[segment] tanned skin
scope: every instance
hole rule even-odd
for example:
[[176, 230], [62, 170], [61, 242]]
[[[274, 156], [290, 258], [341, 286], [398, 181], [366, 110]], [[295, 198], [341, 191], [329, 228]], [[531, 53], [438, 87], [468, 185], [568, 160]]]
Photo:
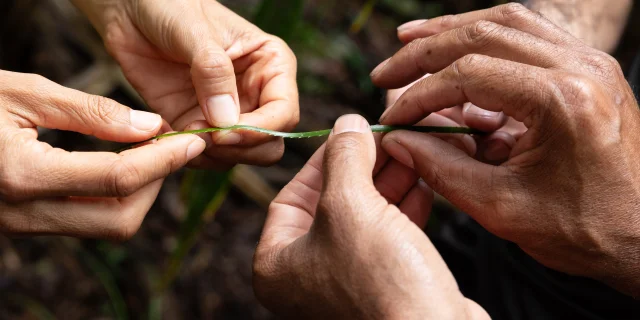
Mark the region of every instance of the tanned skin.
[[617, 46], [621, 35], [625, 27], [633, 2], [632, 0], [618, 0], [614, 1], [598, 0], [529, 0], [524, 4], [531, 9], [539, 12], [555, 23], [586, 43], [586, 44], [599, 50], [611, 53]]

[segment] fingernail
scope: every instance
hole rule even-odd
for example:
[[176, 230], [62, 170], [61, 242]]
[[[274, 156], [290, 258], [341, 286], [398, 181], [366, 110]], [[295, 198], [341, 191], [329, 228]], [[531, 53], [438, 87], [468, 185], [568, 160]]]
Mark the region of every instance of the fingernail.
[[196, 135], [205, 141], [206, 146], [205, 149], [208, 148], [214, 144], [212, 137], [212, 133], [201, 133]]
[[394, 105], [392, 105], [386, 109], [380, 117], [379, 119], [379, 123], [383, 124], [384, 119], [386, 118], [395, 105], [395, 102]]
[[414, 163], [412, 158], [409, 152], [400, 144], [394, 140], [390, 139], [384, 144], [384, 148], [389, 155], [407, 167], [414, 168]]
[[372, 77], [381, 72], [388, 63], [389, 62], [391, 58], [389, 58], [381, 63], [375, 68], [374, 69], [370, 74], [371, 78]]
[[362, 116], [354, 114], [348, 114], [340, 117], [336, 122], [333, 129], [332, 134], [337, 135], [344, 133], [353, 132], [364, 133], [370, 131], [370, 127], [368, 123]]
[[483, 109], [476, 106], [470, 103], [466, 103], [463, 109], [463, 112], [484, 118], [496, 118], [500, 116], [500, 112], [495, 112]]
[[419, 178], [417, 183], [418, 187], [424, 191], [428, 192], [432, 192], [433, 191], [425, 181], [421, 178]]
[[419, 19], [421, 20], [416, 20], [405, 23], [401, 25], [396, 29], [399, 31], [406, 31], [415, 27], [427, 21], [427, 19]]
[[227, 94], [223, 95], [214, 96], [208, 99], [206, 107], [209, 118], [213, 125], [224, 128], [225, 127], [229, 127], [237, 124], [239, 120], [239, 110], [232, 96]]
[[148, 131], [153, 131], [162, 125], [162, 119], [160, 115], [153, 113], [135, 110], [130, 110], [130, 122], [133, 127], [141, 131], [150, 132]]
[[219, 132], [216, 138], [215, 143], [219, 145], [235, 145], [240, 143], [242, 139], [242, 135], [236, 132], [233, 132], [229, 130], [224, 130]]
[[500, 140], [495, 140], [488, 142], [488, 147], [485, 149], [484, 154], [485, 159], [492, 161], [502, 161], [507, 160], [510, 154], [511, 150], [509, 146], [504, 142]]
[[205, 150], [206, 146], [206, 142], [201, 138], [197, 137], [198, 138], [194, 141], [188, 146], [186, 155], [188, 160], [189, 161], [197, 157], [198, 156]]

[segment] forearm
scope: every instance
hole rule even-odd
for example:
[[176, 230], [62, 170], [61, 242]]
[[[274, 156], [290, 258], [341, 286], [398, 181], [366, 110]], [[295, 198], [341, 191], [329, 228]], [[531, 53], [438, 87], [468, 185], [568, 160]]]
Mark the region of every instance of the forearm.
[[590, 46], [603, 51], [611, 53], [617, 46], [618, 42], [626, 24], [628, 16], [632, 6], [633, 0], [618, 0], [614, 1], [602, 0], [529, 0], [524, 3], [533, 10], [538, 11], [557, 24]]

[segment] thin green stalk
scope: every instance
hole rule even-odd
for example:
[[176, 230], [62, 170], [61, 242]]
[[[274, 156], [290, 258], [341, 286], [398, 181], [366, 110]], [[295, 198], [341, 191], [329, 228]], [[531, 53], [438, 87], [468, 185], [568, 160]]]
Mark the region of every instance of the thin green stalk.
[[[315, 131], [301, 132], [293, 133], [276, 131], [250, 126], [240, 125], [224, 128], [208, 128], [204, 129], [178, 132], [173, 132], [159, 135], [143, 141], [129, 145], [117, 151], [118, 153], [129, 149], [139, 144], [158, 139], [185, 134], [192, 134], [209, 133], [218, 131], [245, 130], [257, 132], [284, 138], [307, 138], [327, 136], [331, 133], [331, 129], [327, 129]], [[404, 130], [417, 132], [432, 133], [467, 134], [482, 134], [483, 132], [476, 129], [464, 127], [450, 127], [428, 126], [400, 126], [378, 125], [373, 125], [370, 129], [375, 133], [386, 133], [397, 130]]]

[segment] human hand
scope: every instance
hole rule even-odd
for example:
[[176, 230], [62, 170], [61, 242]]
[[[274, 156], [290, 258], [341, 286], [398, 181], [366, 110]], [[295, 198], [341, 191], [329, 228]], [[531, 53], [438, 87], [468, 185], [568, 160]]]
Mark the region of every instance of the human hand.
[[[484, 135], [477, 135], [473, 137], [458, 135], [445, 135], [445, 140], [462, 150], [466, 150], [471, 155], [483, 162], [497, 165], [506, 161], [515, 143], [526, 131], [526, 126], [513, 118], [505, 116], [503, 112], [495, 112], [479, 108], [471, 103], [467, 102], [462, 105], [447, 108], [430, 114], [418, 124], [422, 125], [445, 126], [465, 126], [488, 132]], [[415, 82], [402, 88], [388, 90], [386, 97], [386, 108], [393, 106], [400, 96], [412, 86]]]
[[95, 136], [101, 139], [123, 142], [135, 142], [154, 137], [162, 127], [162, 119], [156, 114], [132, 110], [111, 100], [62, 87], [39, 76], [0, 71], [0, 181], [0, 232], [11, 235], [53, 234], [70, 236], [121, 240], [130, 238], [137, 230], [159, 192], [164, 177], [201, 153], [205, 147], [205, 142], [195, 135], [182, 135], [168, 138], [118, 154], [103, 152], [67, 152], [37, 140], [37, 127], [74, 131]]
[[[602, 51], [612, 52], [615, 48], [623, 30], [632, 5], [632, 0], [623, 0], [612, 2], [599, 0], [587, 1], [576, 1], [568, 5], [565, 1], [549, 0], [527, 1], [527, 6], [533, 10], [538, 11], [551, 21], [588, 45]], [[488, 136], [476, 137], [477, 142], [476, 159], [487, 163], [500, 164], [507, 160], [510, 153], [517, 140], [526, 132], [526, 126], [501, 112], [495, 112], [479, 108], [471, 103], [467, 102], [462, 106], [457, 106], [439, 111], [427, 117], [429, 122], [435, 122], [443, 116], [455, 121], [460, 125], [471, 127], [489, 132]], [[425, 19], [408, 22], [398, 27], [398, 37], [405, 45], [417, 39], [433, 36], [440, 32], [450, 30], [446, 27], [441, 29], [424, 26]], [[390, 90], [388, 95], [387, 106], [391, 106], [410, 86], [399, 89]], [[441, 21], [445, 21], [450, 17], [443, 17]]]
[[[170, 1], [166, 0], [104, 1], [77, 1], [76, 5], [85, 12], [102, 35], [108, 50], [120, 64], [125, 75], [151, 108], [163, 116], [175, 130], [196, 130], [213, 126], [224, 127], [240, 124], [281, 131], [290, 131], [296, 126], [299, 116], [298, 96], [296, 82], [296, 59], [292, 52], [282, 40], [267, 34], [215, 1], [203, 0]], [[202, 135], [209, 145], [204, 154], [190, 163], [190, 166], [225, 170], [238, 163], [269, 165], [278, 161], [283, 154], [284, 146], [282, 139], [249, 131], [224, 131]]]
[[515, 144], [506, 163], [496, 166], [481, 163], [452, 147], [428, 136], [409, 132], [395, 132], [386, 136], [383, 142], [385, 150], [406, 165], [414, 167], [428, 184], [493, 233], [516, 244], [544, 265], [563, 272], [597, 279], [627, 293], [638, 296], [640, 291], [640, 250], [640, 161], [640, 145], [635, 141], [640, 131], [638, 106], [617, 62], [610, 56], [586, 46], [541, 16], [517, 4], [509, 4], [490, 9], [430, 20], [421, 27], [433, 31], [438, 35], [414, 41], [399, 52], [373, 75], [374, 83], [387, 88], [402, 87], [428, 73], [434, 73], [406, 91], [380, 119], [383, 124], [408, 124], [416, 122], [429, 114], [450, 106], [470, 102], [485, 110], [504, 113], [525, 124], [528, 130]]
[[421, 229], [426, 223], [433, 198], [433, 192], [421, 182], [416, 183], [416, 173], [378, 151], [366, 119], [355, 115], [340, 117], [326, 144], [310, 160], [294, 179], [284, 188], [271, 205], [261, 239], [254, 257], [254, 288], [257, 296], [264, 305], [279, 315], [309, 319], [479, 319], [488, 318], [483, 309], [462, 296], [452, 275], [434, 247]]

